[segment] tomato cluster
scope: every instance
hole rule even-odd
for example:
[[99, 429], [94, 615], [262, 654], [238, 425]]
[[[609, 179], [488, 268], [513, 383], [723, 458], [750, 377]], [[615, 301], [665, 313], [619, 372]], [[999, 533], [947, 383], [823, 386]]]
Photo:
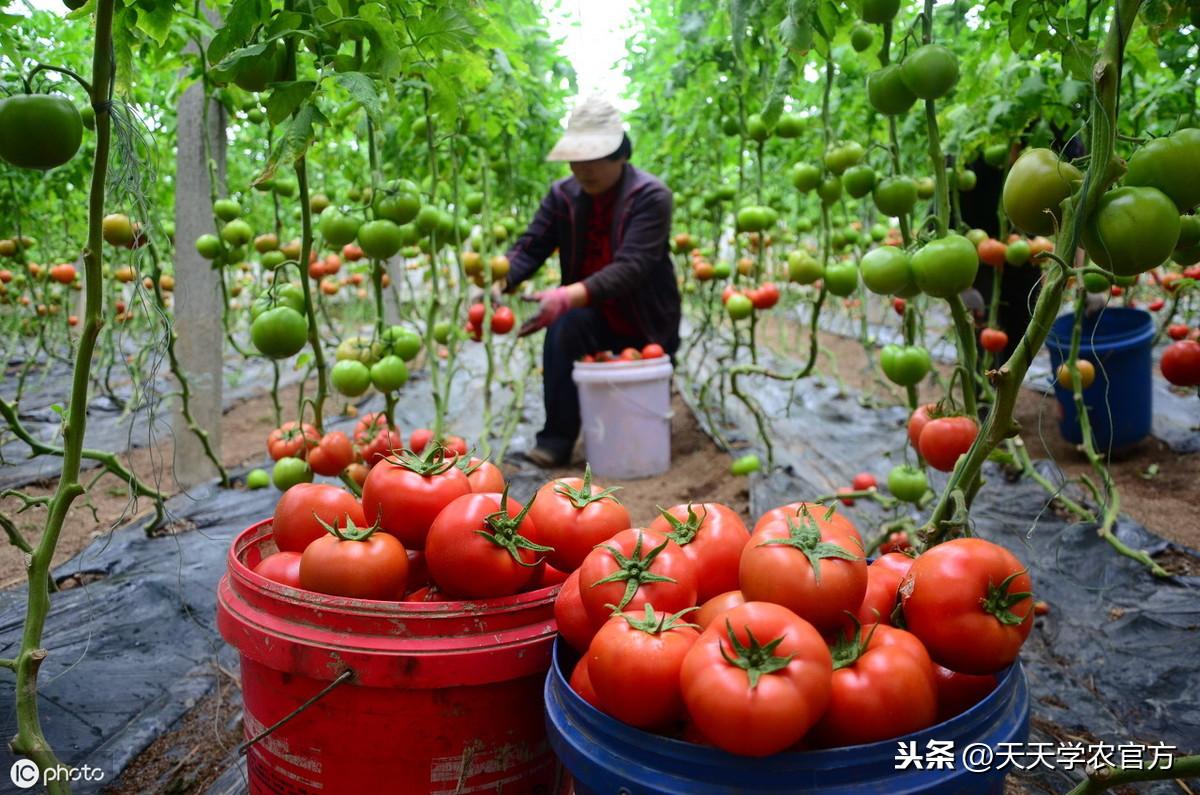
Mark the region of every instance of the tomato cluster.
[[600, 351], [593, 354], [586, 354], [579, 360], [584, 363], [598, 363], [621, 362], [655, 359], [667, 356], [664, 349], [659, 343], [649, 343], [640, 349], [632, 347], [626, 347], [619, 352], [609, 351]]
[[[926, 728], [970, 708], [995, 688], [997, 674], [1014, 662], [1035, 615], [1029, 575], [1013, 554], [992, 543], [975, 538], [950, 540], [915, 557], [890, 551], [868, 564], [857, 528], [833, 509], [810, 503], [793, 503], [764, 513], [751, 532], [726, 507], [713, 504], [674, 506], [646, 529], [626, 529], [597, 544], [565, 581], [554, 608], [563, 639], [583, 655], [571, 672], [570, 686], [594, 707], [631, 726], [749, 756], [882, 741]], [[867, 477], [864, 472], [855, 485], [868, 488]]]

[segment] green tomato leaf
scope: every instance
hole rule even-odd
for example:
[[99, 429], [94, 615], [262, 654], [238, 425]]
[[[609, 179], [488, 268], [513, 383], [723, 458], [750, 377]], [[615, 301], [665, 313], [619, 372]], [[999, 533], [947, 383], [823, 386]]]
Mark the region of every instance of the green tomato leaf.
[[268, 0], [234, 0], [224, 18], [224, 24], [215, 34], [208, 47], [207, 58], [210, 63], [216, 63], [221, 61], [249, 38], [258, 24], [268, 16], [270, 10]]
[[290, 116], [303, 102], [309, 98], [316, 86], [315, 81], [293, 81], [274, 84], [265, 104], [268, 118], [272, 125], [278, 125]]

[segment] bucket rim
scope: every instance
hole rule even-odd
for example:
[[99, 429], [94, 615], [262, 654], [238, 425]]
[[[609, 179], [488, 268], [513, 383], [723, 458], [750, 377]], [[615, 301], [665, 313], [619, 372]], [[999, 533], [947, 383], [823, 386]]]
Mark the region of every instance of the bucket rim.
[[[1099, 323], [1105, 315], [1111, 315], [1131, 317], [1138, 314], [1140, 323], [1136, 328], [1093, 334], [1084, 333], [1081, 338], [1081, 352], [1102, 353], [1142, 344], [1151, 340], [1155, 333], [1155, 324], [1150, 313], [1138, 308], [1122, 307], [1105, 307], [1092, 322]], [[1045, 343], [1046, 347], [1061, 353], [1069, 350], [1075, 313], [1070, 312], [1059, 316], [1052, 324]], [[1060, 328], [1064, 329], [1063, 335], [1058, 333]]]

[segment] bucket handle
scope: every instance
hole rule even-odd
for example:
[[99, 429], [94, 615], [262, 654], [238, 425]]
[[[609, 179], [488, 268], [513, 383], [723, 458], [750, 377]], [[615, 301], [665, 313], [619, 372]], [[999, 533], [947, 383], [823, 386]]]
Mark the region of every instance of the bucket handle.
[[252, 738], [239, 745], [237, 749], [237, 756], [243, 756], [248, 752], [249, 748], [267, 737], [334, 690], [340, 685], [353, 679], [355, 675], [352, 669], [348, 669], [343, 672], [320, 691], [290, 713]]
[[619, 399], [631, 405], [646, 414], [657, 419], [668, 421], [672, 420], [674, 416], [673, 410], [669, 410], [664, 414], [648, 407], [628, 396], [617, 384], [610, 380], [602, 382], [618, 394]]

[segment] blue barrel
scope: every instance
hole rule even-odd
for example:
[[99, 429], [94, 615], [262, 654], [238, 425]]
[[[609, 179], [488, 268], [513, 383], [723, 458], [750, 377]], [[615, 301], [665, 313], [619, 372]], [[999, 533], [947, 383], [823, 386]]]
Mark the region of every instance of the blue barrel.
[[[1115, 307], [1105, 309], [1093, 317], [1084, 319], [1079, 357], [1091, 361], [1096, 371], [1095, 381], [1082, 393], [1097, 450], [1104, 452], [1129, 446], [1150, 434], [1152, 423], [1152, 341], [1155, 331], [1152, 316], [1143, 310]], [[1050, 356], [1053, 374], [1068, 356], [1075, 317], [1074, 313], [1060, 316], [1054, 323], [1046, 343]], [[1055, 392], [1060, 408], [1059, 426], [1062, 438], [1078, 445], [1083, 441], [1072, 390], [1065, 389], [1055, 381]]]
[[[1005, 770], [994, 770], [1003, 755], [995, 750], [999, 743], [1025, 743], [1029, 734], [1030, 703], [1026, 678], [1019, 662], [1003, 673], [996, 689], [987, 698], [963, 714], [921, 732], [883, 742], [821, 751], [783, 753], [765, 758], [738, 757], [716, 749], [658, 736], [627, 726], [595, 709], [570, 689], [567, 672], [576, 657], [559, 638], [545, 688], [548, 736], [553, 750], [574, 778], [576, 795], [746, 795], [818, 792], [828, 795], [909, 795], [917, 792], [944, 795], [1003, 795]], [[952, 769], [929, 769], [930, 741], [953, 743]], [[993, 756], [993, 764], [980, 764], [973, 755], [971, 766], [990, 769], [982, 774], [968, 771], [963, 755], [982, 754], [984, 745]], [[897, 769], [902, 750], [920, 761], [923, 768]]]

